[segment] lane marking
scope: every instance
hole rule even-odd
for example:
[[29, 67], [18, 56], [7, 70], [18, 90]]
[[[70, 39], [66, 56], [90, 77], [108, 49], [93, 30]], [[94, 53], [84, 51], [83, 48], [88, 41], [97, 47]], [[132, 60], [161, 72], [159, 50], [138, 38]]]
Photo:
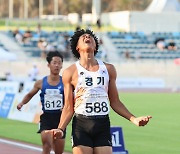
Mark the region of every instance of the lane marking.
[[[18, 143], [13, 141], [9, 141], [4, 139], [0, 139], [1, 144], [2, 143], [5, 143], [11, 145], [13, 145], [19, 147], [28, 149], [42, 152], [42, 149], [37, 147], [32, 146], [21, 143]], [[53, 150], [52, 152], [51, 150], [51, 154], [54, 154]]]

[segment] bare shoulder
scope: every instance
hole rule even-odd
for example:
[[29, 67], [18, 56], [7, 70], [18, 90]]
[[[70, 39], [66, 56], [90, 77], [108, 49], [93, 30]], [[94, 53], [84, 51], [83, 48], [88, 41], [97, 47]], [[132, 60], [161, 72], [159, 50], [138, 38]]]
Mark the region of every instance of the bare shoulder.
[[105, 65], [109, 73], [112, 72], [116, 72], [116, 70], [113, 64], [108, 63], [104, 62]]
[[42, 88], [42, 78], [41, 80], [37, 80], [34, 84], [34, 87], [40, 89]]
[[63, 81], [69, 80], [72, 79], [72, 78], [74, 74], [77, 70], [76, 66], [77, 65], [73, 64], [67, 68], [63, 71], [62, 78], [63, 76]]
[[73, 73], [76, 69], [76, 65], [74, 64], [73, 64], [67, 68], [63, 71], [63, 75], [68, 75], [73, 74]]

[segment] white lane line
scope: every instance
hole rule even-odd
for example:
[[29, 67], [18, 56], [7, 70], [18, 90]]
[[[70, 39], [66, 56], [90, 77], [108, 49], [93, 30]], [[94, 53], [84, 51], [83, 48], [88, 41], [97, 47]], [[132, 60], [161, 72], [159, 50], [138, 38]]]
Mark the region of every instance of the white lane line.
[[[37, 147], [32, 146], [20, 143], [15, 142], [13, 141], [9, 141], [4, 139], [0, 139], [0, 142], [3, 143], [4, 143], [17, 146], [19, 147], [28, 149], [42, 152], [42, 149]], [[51, 154], [54, 154], [54, 152], [51, 152]]]

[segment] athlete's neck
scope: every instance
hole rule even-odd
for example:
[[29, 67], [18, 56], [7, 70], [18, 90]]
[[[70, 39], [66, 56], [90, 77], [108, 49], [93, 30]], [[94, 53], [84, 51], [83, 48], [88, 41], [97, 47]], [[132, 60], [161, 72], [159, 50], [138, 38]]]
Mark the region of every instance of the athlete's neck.
[[50, 80], [53, 81], [59, 81], [59, 75], [50, 74], [49, 77]]
[[79, 60], [80, 65], [86, 69], [86, 70], [93, 71], [94, 70], [94, 66], [97, 66], [98, 63], [96, 59], [93, 57], [92, 59], [88, 58], [80, 58], [80, 62]]

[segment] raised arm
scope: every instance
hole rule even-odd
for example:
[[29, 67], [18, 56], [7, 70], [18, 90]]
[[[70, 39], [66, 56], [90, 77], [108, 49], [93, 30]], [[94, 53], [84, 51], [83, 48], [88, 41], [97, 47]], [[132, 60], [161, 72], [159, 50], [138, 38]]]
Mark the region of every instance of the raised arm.
[[118, 91], [116, 85], [116, 80], [117, 74], [115, 69], [113, 65], [109, 64], [107, 64], [107, 66], [109, 74], [110, 81], [109, 82], [109, 87], [108, 92], [110, 103], [110, 105], [115, 112], [125, 118], [129, 120], [133, 123], [138, 126], [142, 126], [146, 125], [149, 121], [149, 118], [150, 120], [151, 116], [144, 116], [136, 118], [125, 106], [120, 100], [119, 98]]
[[21, 110], [22, 106], [28, 103], [31, 99], [41, 88], [42, 84], [42, 80], [37, 80], [39, 81], [36, 81], [31, 91], [26, 94], [22, 100], [17, 106], [17, 109], [20, 110]]

